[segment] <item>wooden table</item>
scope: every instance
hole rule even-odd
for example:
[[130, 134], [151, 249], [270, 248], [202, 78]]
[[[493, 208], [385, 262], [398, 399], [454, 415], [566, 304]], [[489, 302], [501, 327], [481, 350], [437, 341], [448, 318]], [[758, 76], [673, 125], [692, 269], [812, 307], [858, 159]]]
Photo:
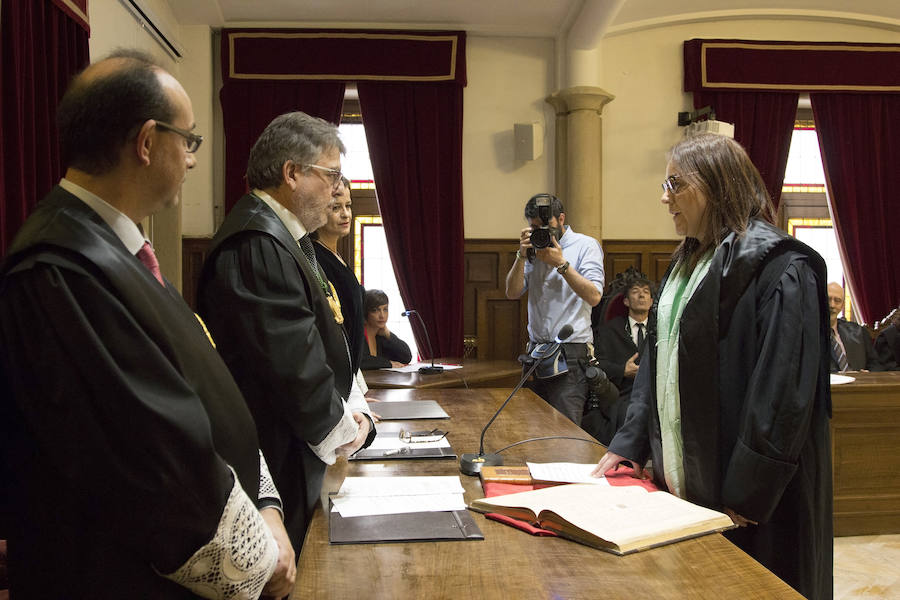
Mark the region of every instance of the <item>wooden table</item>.
[[395, 389], [410, 388], [419, 389], [442, 388], [469, 388], [502, 387], [513, 388], [521, 377], [522, 371], [520, 363], [512, 360], [493, 360], [440, 358], [434, 363], [461, 364], [463, 368], [444, 371], [438, 374], [402, 373], [386, 370], [368, 370], [363, 372], [367, 385], [373, 389]]
[[835, 536], [900, 533], [900, 435], [900, 371], [873, 373], [846, 373], [857, 380], [851, 383], [832, 386], [833, 419], [831, 424], [834, 485], [834, 532]]
[[[299, 560], [297, 582], [291, 598], [469, 599], [626, 598], [630, 599], [689, 598], [801, 598], [790, 587], [717, 533], [621, 558], [565, 539], [536, 537], [477, 515], [473, 516], [486, 538], [482, 541], [344, 545], [328, 544], [328, 522], [319, 505], [314, 516]], [[438, 400], [452, 419], [416, 422], [415, 429], [446, 428], [455, 453], [477, 452], [480, 429], [509, 393], [508, 389], [480, 389], [476, 390], [378, 390], [369, 394], [384, 400]], [[486, 435], [486, 451], [493, 451], [520, 439], [555, 434], [586, 438], [586, 434], [528, 390], [520, 390]], [[457, 460], [340, 462], [328, 469], [322, 497], [327, 504], [327, 493], [338, 490], [345, 476], [428, 475], [459, 475]], [[524, 460], [594, 462], [605, 452], [601, 446], [570, 440], [549, 440], [519, 445], [503, 453], [507, 464], [524, 464]], [[461, 475], [467, 503], [484, 496], [478, 479]]]

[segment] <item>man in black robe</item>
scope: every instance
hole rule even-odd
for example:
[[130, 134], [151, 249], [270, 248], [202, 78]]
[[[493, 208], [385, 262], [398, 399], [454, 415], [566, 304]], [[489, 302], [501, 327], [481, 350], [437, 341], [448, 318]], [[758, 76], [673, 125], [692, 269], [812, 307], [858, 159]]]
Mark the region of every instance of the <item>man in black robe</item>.
[[342, 318], [334, 289], [318, 266], [309, 233], [325, 224], [333, 193], [340, 184], [340, 155], [344, 149], [334, 125], [298, 112], [278, 116], [261, 135], [250, 152], [247, 176], [251, 191], [234, 206], [212, 242], [198, 287], [198, 306], [256, 421], [260, 443], [284, 502], [286, 529], [298, 554], [320, 493], [326, 466], [370, 443], [375, 433], [365, 400], [354, 381], [349, 352], [341, 324]]
[[0, 537], [8, 537], [11, 597], [120, 598], [256, 597], [263, 592], [281, 596], [292, 589], [294, 557], [280, 518], [280, 502], [259, 450], [253, 421], [239, 390], [197, 319], [173, 287], [162, 278], [154, 255], [137, 224], [152, 214], [177, 203], [180, 186], [202, 138], [189, 131], [195, 126], [190, 100], [180, 84], [145, 54], [124, 50], [89, 67], [74, 80], [58, 108], [61, 147], [67, 170], [64, 179], [43, 199], [14, 240], [0, 271], [0, 436], [3, 496]]

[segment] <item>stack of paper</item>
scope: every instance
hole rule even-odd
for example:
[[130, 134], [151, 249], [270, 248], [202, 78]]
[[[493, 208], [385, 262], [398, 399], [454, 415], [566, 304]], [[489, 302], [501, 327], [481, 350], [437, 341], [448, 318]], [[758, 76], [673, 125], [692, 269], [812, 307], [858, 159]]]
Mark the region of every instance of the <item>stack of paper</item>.
[[464, 490], [457, 476], [393, 476], [391, 477], [349, 477], [345, 479], [337, 495], [332, 496], [333, 509], [345, 517], [424, 512], [464, 510], [466, 506], [463, 498]]

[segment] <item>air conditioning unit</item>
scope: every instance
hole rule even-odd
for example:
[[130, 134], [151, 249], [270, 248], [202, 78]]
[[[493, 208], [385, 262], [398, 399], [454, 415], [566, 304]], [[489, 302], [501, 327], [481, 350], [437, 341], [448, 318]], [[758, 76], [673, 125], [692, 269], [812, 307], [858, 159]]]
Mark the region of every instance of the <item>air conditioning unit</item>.
[[118, 0], [131, 13], [141, 26], [174, 60], [179, 61], [184, 57], [184, 49], [178, 41], [174, 33], [170, 31], [149, 7], [147, 0]]
[[686, 126], [684, 130], [684, 136], [686, 137], [708, 133], [716, 134], [734, 138], [734, 125], [729, 123], [715, 120], [705, 120], [693, 122]]

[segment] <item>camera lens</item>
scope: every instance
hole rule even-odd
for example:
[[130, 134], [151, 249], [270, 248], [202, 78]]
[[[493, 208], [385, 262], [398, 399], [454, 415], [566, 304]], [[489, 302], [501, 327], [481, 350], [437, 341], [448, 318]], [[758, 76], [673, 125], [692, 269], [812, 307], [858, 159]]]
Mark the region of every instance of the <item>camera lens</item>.
[[538, 228], [533, 230], [530, 237], [530, 241], [533, 247], [539, 249], [548, 248], [551, 244], [551, 236], [549, 228]]

